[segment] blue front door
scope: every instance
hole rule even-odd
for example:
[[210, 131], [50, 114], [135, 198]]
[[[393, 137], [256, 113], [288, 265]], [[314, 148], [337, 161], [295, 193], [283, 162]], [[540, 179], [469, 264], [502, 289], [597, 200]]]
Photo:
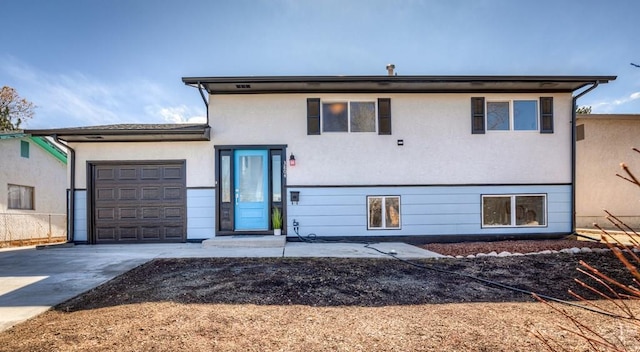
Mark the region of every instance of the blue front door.
[[268, 185], [269, 176], [268, 171], [268, 150], [234, 150], [234, 181], [235, 203], [234, 219], [236, 231], [268, 230], [269, 226]]

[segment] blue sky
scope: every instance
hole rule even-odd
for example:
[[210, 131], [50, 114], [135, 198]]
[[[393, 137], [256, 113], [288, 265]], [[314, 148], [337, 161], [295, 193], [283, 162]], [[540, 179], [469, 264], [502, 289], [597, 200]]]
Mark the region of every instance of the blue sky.
[[594, 113], [640, 113], [640, 68], [630, 66], [631, 61], [640, 65], [640, 1], [634, 0], [438, 0], [55, 0], [1, 0], [0, 22], [4, 28], [0, 54], [0, 84], [15, 87], [19, 94], [37, 105], [36, 116], [24, 126], [34, 129], [124, 123], [155, 123], [204, 121], [205, 109], [197, 90], [184, 85], [180, 79], [185, 76], [316, 75], [384, 75], [386, 63], [395, 63], [398, 75], [618, 75], [617, 81], [601, 86], [581, 99], [578, 105], [591, 105]]

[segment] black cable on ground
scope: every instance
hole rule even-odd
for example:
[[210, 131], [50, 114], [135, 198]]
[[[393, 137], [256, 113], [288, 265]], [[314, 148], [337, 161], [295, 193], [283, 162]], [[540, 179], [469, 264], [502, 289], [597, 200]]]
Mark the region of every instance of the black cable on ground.
[[596, 242], [601, 242], [601, 240], [588, 236], [577, 233], [575, 233], [572, 235], [579, 237], [580, 237]]
[[571, 306], [614, 318], [620, 318], [627, 319], [626, 317], [616, 314], [611, 313], [595, 308], [564, 300], [554, 297], [537, 293], [483, 278], [458, 272], [441, 269], [417, 263], [398, 257], [394, 254], [383, 251], [371, 246], [378, 242], [358, 241], [330, 240], [318, 239], [317, 235], [312, 233], [304, 237], [299, 234], [298, 227], [294, 226], [294, 231], [299, 239], [303, 242], [310, 243], [341, 243], [364, 244], [364, 248], [368, 248], [412, 266], [425, 270], [429, 270], [449, 274], [456, 275], [477, 281], [487, 285], [501, 288], [520, 293], [526, 294], [531, 296], [535, 295], [543, 299]]

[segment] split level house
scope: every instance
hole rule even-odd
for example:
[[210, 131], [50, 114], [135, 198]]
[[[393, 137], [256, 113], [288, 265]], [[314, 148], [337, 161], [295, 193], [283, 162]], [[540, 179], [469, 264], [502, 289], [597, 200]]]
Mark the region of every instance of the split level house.
[[201, 96], [208, 113], [206, 124], [114, 125], [27, 131], [35, 136], [53, 136], [70, 146], [70, 230], [72, 242], [101, 243], [165, 242], [200, 241], [218, 236], [274, 234], [271, 215], [276, 207], [283, 213], [283, 234], [293, 241], [299, 236], [406, 241], [551, 237], [571, 234], [575, 228], [575, 100], [599, 85], [617, 78], [610, 76], [389, 76], [313, 76], [185, 77], [183, 82]]
[[4, 196], [0, 197], [0, 246], [40, 243], [52, 240], [65, 240], [67, 232], [66, 218], [67, 214], [66, 192], [67, 186], [67, 156], [65, 151], [50, 139], [43, 137], [31, 137], [21, 132], [0, 132], [0, 189], [4, 191]]

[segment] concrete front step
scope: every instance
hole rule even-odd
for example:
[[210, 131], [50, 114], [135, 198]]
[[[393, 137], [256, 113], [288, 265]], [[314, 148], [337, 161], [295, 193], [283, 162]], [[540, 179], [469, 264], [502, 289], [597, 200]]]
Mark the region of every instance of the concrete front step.
[[262, 235], [239, 235], [235, 236], [220, 236], [205, 240], [202, 242], [202, 246], [206, 248], [284, 248], [286, 241], [286, 236]]

